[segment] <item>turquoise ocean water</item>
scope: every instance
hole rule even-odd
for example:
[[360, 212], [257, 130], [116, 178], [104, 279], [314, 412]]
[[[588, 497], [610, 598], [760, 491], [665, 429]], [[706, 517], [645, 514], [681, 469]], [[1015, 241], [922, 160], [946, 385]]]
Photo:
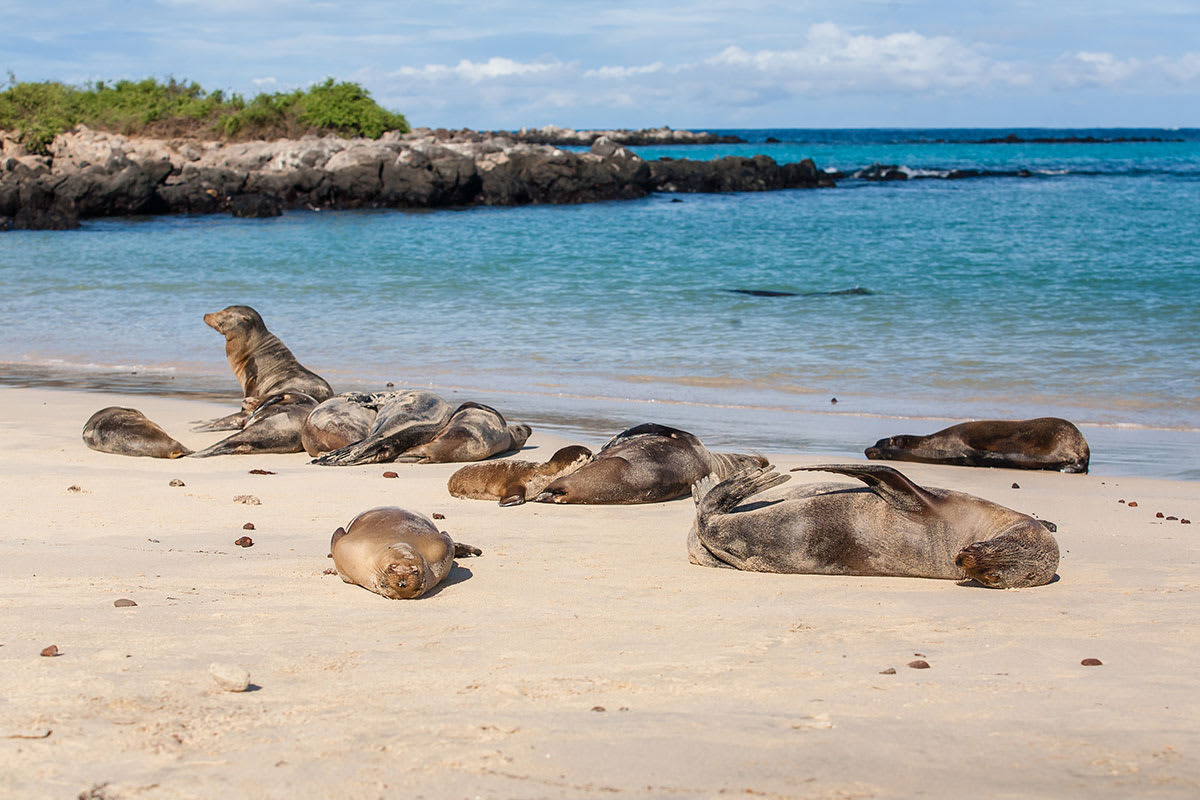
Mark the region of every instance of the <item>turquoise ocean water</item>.
[[[328, 378], [337, 389], [417, 385], [495, 404], [508, 415], [597, 442], [631, 424], [652, 420], [687, 428], [714, 446], [854, 455], [884, 434], [929, 432], [959, 419], [1056, 415], [1079, 422], [1093, 445], [1094, 472], [1200, 478], [1200, 131], [1014, 131], [1022, 137], [1158, 137], [1158, 142], [977, 144], [1011, 131], [757, 131], [732, 131], [752, 141], [743, 145], [634, 148], [645, 158], [698, 158], [765, 153], [782, 162], [805, 158], [847, 174], [873, 163], [899, 164], [915, 179], [882, 184], [846, 177], [833, 189], [716, 195], [655, 195], [641, 200], [566, 207], [481, 208], [424, 212], [293, 212], [268, 221], [184, 216], [89, 221], [79, 231], [0, 233], [0, 384], [86, 387], [158, 392], [235, 392], [220, 337], [201, 322], [203, 313], [237, 303], [254, 306], [304, 363]], [[795, 293], [768, 297], [732, 292], [739, 289]], [[983, 174], [958, 180], [945, 177], [956, 168]]]

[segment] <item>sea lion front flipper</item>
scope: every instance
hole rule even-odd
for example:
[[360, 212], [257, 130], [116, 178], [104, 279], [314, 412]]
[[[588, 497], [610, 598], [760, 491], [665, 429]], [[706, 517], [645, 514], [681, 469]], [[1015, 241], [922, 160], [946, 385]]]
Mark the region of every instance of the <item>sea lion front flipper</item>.
[[330, 547], [331, 551], [333, 547], [343, 536], [347, 535], [347, 531], [342, 527], [338, 527], [332, 535], [331, 538]]
[[482, 555], [482, 550], [476, 547], [464, 543], [454, 542], [454, 554], [455, 558], [478, 556]]
[[517, 481], [508, 485], [501, 493], [501, 497], [498, 504], [502, 507], [509, 507], [524, 504], [526, 501], [526, 485], [522, 482]]
[[934, 495], [913, 482], [902, 473], [892, 467], [876, 464], [828, 464], [808, 467], [797, 467], [789, 471], [818, 471], [842, 474], [861, 480], [878, 496], [897, 509], [906, 512], [920, 512], [928, 509], [936, 499]]

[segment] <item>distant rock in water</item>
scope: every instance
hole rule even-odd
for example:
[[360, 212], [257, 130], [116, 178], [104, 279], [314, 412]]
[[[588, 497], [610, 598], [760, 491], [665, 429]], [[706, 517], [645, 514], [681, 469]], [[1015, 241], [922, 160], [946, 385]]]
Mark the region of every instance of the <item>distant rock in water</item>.
[[800, 294], [793, 292], [749, 289], [726, 289], [727, 292], [747, 295], [759, 297], [789, 297], [798, 296]]
[[678, 130], [667, 127], [649, 129], [578, 130], [551, 125], [546, 125], [535, 129], [523, 128], [513, 134], [498, 133], [494, 135], [507, 135], [522, 143], [564, 146], [589, 146], [601, 138], [606, 138], [618, 144], [629, 146], [659, 145], [729, 144], [746, 142], [743, 138], [734, 135]]
[[759, 297], [810, 297], [833, 296], [853, 296], [874, 295], [874, 291], [861, 287], [854, 287], [848, 289], [829, 291], [817, 291], [800, 293], [796, 292], [752, 289], [726, 289], [727, 292]]

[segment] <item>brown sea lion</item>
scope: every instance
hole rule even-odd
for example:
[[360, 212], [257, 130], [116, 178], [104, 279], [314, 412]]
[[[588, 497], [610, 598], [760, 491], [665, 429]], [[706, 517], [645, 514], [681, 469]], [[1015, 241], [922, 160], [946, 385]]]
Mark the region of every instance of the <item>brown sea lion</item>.
[[448, 490], [455, 497], [498, 501], [501, 506], [519, 505], [536, 496], [550, 483], [562, 476], [573, 472], [591, 459], [593, 453], [587, 448], [576, 444], [559, 449], [545, 464], [520, 460], [503, 460], [466, 466], [454, 473], [448, 481]]
[[339, 527], [332, 535], [330, 548], [335, 568], [344, 582], [356, 584], [390, 599], [405, 599], [419, 597], [434, 588], [450, 572], [455, 556], [479, 555], [481, 551], [468, 545], [456, 544], [447, 533], [441, 531], [425, 516], [396, 507], [379, 507], [364, 512], [355, 517], [345, 529]]
[[304, 450], [311, 456], [317, 456], [359, 442], [369, 435], [378, 414], [378, 400], [381, 394], [357, 393], [345, 393], [325, 400], [312, 410], [302, 426], [301, 439]]
[[96, 412], [85, 423], [82, 433], [83, 440], [89, 448], [103, 452], [131, 456], [140, 456], [172, 459], [190, 455], [192, 451], [165, 432], [162, 428], [135, 409], [120, 407], [107, 407]]
[[236, 430], [243, 426], [258, 403], [267, 397], [286, 391], [302, 392], [320, 402], [334, 395], [330, 385], [322, 378], [301, 365], [281, 340], [267, 329], [260, 315], [252, 307], [236, 305], [204, 315], [205, 323], [226, 337], [227, 359], [242, 388], [244, 397], [242, 410], [228, 416], [199, 424], [192, 430], [203, 431]]
[[528, 439], [532, 432], [530, 426], [522, 424], [510, 425], [498, 411], [488, 406], [473, 402], [465, 402], [456, 409], [447, 423], [430, 441], [411, 448], [397, 457], [395, 461], [419, 463], [443, 463], [479, 461], [498, 454], [519, 449]]
[[1087, 473], [1091, 453], [1086, 440], [1075, 425], [1064, 419], [1048, 417], [1026, 420], [982, 420], [960, 423], [925, 436], [901, 435], [883, 439], [865, 450], [866, 457], [875, 460], [896, 460], [966, 466], [1053, 470], [1070, 473]]
[[412, 448], [429, 441], [447, 424], [454, 410], [443, 398], [432, 392], [419, 389], [381, 394], [378, 413], [367, 436], [359, 441], [325, 453], [312, 461], [316, 464], [340, 466], [389, 462]]
[[784, 494], [746, 503], [749, 498], [788, 480], [790, 476], [763, 469], [751, 469], [720, 481], [710, 477], [698, 483], [693, 492], [698, 511], [688, 540], [689, 560], [695, 564], [763, 572], [924, 577], [956, 580], [967, 577], [993, 588], [1036, 586], [1051, 582], [1059, 562], [1059, 547], [1047, 526], [1032, 517], [965, 493], [917, 485], [892, 467], [872, 464], [807, 466], [798, 470], [836, 472], [859, 479], [866, 487], [835, 483], [801, 485]]
[[538, 502], [603, 504], [626, 504], [660, 502], [681, 497], [689, 493], [694, 483], [710, 473], [722, 478], [750, 466], [765, 466], [768, 462], [763, 457], [732, 453], [711, 453], [694, 435], [678, 429], [651, 423], [627, 429], [609, 441], [589, 462], [573, 472], [551, 482], [534, 500]]
[[301, 435], [304, 423], [311, 411], [317, 407], [317, 401], [306, 394], [294, 390], [275, 394], [263, 400], [249, 417], [242, 429], [207, 448], [192, 454], [193, 459], [221, 455], [257, 454], [270, 453], [297, 453], [303, 450]]

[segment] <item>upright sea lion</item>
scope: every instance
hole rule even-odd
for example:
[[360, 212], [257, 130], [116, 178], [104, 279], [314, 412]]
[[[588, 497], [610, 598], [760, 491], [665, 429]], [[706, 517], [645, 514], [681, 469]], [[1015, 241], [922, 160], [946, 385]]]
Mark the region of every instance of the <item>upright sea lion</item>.
[[865, 450], [866, 458], [877, 460], [897, 460], [969, 466], [1054, 470], [1071, 473], [1087, 473], [1091, 450], [1077, 426], [1064, 419], [1049, 417], [1026, 420], [983, 420], [960, 423], [925, 436], [901, 435], [883, 439]]
[[448, 422], [453, 410], [449, 403], [435, 393], [422, 390], [409, 390], [390, 394], [380, 406], [370, 432], [364, 439], [328, 452], [312, 461], [316, 464], [339, 466], [389, 462], [410, 449], [431, 440]]
[[339, 527], [332, 535], [330, 547], [335, 567], [344, 582], [356, 584], [390, 599], [416, 598], [430, 591], [449, 573], [456, 556], [479, 555], [481, 551], [468, 545], [454, 543], [448, 534], [439, 530], [428, 517], [396, 507], [379, 507], [364, 512], [355, 517], [345, 529]]
[[698, 511], [688, 541], [689, 559], [694, 564], [766, 572], [849, 575], [877, 575], [961, 579], [968, 576], [992, 588], [1036, 586], [1051, 582], [1059, 562], [1059, 548], [1048, 527], [1032, 517], [965, 493], [917, 485], [893, 468], [875, 464], [805, 467], [798, 470], [836, 472], [862, 480], [866, 488], [837, 483], [801, 485], [784, 495], [746, 503], [749, 498], [788, 480], [790, 476], [756, 468], [719, 481], [711, 477], [699, 482], [693, 492]]
[[531, 435], [531, 428], [525, 424], [510, 425], [498, 411], [488, 406], [473, 402], [465, 402], [456, 409], [447, 423], [431, 440], [412, 448], [398, 456], [396, 460], [402, 462], [429, 463], [442, 463], [479, 461], [500, 453], [520, 449]]
[[221, 455], [276, 453], [294, 453], [303, 451], [301, 436], [304, 423], [311, 411], [317, 407], [317, 401], [308, 395], [294, 390], [275, 394], [263, 400], [249, 417], [242, 429], [207, 448], [192, 454], [193, 459]]
[[378, 414], [378, 400], [382, 395], [378, 393], [344, 393], [328, 399], [318, 405], [307, 417], [301, 431], [301, 439], [305, 452], [315, 457], [360, 441], [368, 436]]
[[227, 359], [243, 390], [243, 408], [232, 415], [197, 425], [193, 430], [202, 431], [235, 430], [242, 427], [259, 402], [266, 397], [286, 391], [296, 391], [306, 394], [320, 402], [332, 397], [333, 391], [326, 381], [300, 364], [288, 348], [267, 329], [260, 315], [252, 307], [236, 305], [204, 315], [204, 322], [225, 336]]
[[559, 449], [545, 464], [520, 460], [504, 460], [466, 466], [454, 473], [448, 481], [448, 489], [452, 496], [471, 499], [497, 500], [501, 506], [519, 505], [535, 497], [550, 483], [562, 476], [572, 473], [591, 459], [593, 453], [587, 448], [576, 444]]
[[571, 473], [552, 481], [534, 500], [538, 502], [603, 504], [628, 504], [666, 501], [688, 494], [694, 483], [709, 474], [723, 477], [751, 466], [765, 466], [768, 462], [763, 457], [732, 453], [711, 453], [694, 434], [650, 422], [626, 430], [609, 441], [590, 461]]
[[190, 455], [192, 451], [165, 432], [162, 428], [135, 409], [120, 407], [108, 407], [98, 411], [89, 418], [83, 427], [82, 439], [89, 448], [103, 452], [131, 456], [141, 456], [172, 459]]

